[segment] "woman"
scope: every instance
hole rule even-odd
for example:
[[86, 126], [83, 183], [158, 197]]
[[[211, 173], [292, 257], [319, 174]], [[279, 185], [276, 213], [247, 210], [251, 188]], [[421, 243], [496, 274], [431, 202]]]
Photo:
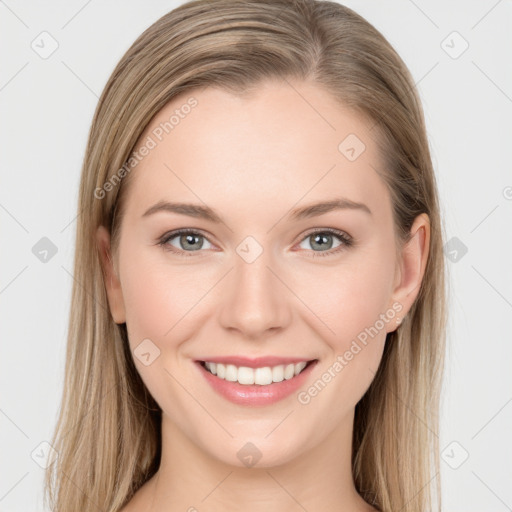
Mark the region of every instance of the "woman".
[[94, 116], [82, 171], [73, 289], [63, 402], [53, 444], [59, 455], [47, 472], [48, 499], [54, 511], [239, 510], [277, 510], [426, 511], [440, 505], [438, 442], [438, 407], [444, 355], [445, 303], [442, 230], [435, 180], [421, 106], [411, 76], [399, 56], [375, 28], [348, 8], [333, 2], [312, 0], [196, 0], [174, 9], [146, 30], [122, 58], [105, 87]]

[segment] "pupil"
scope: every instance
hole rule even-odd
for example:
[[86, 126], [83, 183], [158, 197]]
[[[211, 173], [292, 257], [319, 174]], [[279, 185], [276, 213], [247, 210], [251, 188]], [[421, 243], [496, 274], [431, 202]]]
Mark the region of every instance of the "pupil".
[[[195, 242], [197, 245], [197, 241], [199, 238], [198, 236], [191, 234], [185, 234], [187, 235], [182, 235], [181, 240], [183, 246], [183, 243], [184, 239], [186, 243], [184, 245], [188, 244], [189, 243], [193, 245]], [[192, 249], [196, 250], [200, 248], [201, 247], [195, 247], [197, 248], [192, 247]]]
[[[323, 234], [318, 234], [314, 235], [314, 241], [313, 245], [317, 244], [319, 248], [325, 248], [329, 249], [332, 245], [332, 239], [331, 235]], [[321, 240], [321, 242], [317, 242], [317, 240]], [[330, 245], [328, 242], [330, 238]], [[326, 246], [327, 243], [327, 247]]]

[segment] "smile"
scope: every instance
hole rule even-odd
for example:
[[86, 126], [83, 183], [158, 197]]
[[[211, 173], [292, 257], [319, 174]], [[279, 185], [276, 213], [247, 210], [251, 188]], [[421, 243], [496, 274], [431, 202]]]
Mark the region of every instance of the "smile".
[[231, 382], [237, 382], [242, 385], [252, 385], [254, 384], [262, 386], [289, 380], [298, 375], [313, 361], [304, 361], [293, 364], [261, 367], [253, 368], [242, 366], [239, 367], [232, 364], [226, 364], [211, 362], [201, 362], [207, 371], [221, 379]]
[[[277, 364], [281, 358], [268, 358], [264, 361], [249, 360], [245, 358], [230, 357], [231, 362], [208, 361], [195, 361], [196, 366], [203, 377], [212, 390], [222, 397], [238, 405], [249, 406], [267, 406], [278, 402], [297, 392], [301, 388], [306, 385], [308, 379], [317, 363], [318, 359], [308, 361], [297, 359], [293, 362], [289, 359], [282, 362], [285, 364]], [[244, 367], [243, 363], [252, 365]], [[232, 363], [237, 362], [240, 366]], [[264, 366], [265, 362], [269, 366]]]

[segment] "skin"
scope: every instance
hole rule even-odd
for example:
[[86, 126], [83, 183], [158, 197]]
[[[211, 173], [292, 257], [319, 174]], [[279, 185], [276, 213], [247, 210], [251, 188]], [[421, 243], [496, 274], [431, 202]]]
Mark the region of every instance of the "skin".
[[[241, 98], [211, 87], [175, 98], [156, 115], [140, 141], [193, 95], [199, 103], [132, 171], [118, 250], [112, 254], [108, 229], [99, 226], [97, 233], [110, 309], [115, 323], [126, 322], [132, 351], [147, 337], [160, 349], [160, 355], [147, 367], [134, 357], [138, 372], [162, 410], [162, 459], [159, 471], [137, 493], [122, 511], [237, 510], [242, 503], [245, 511], [374, 511], [355, 490], [350, 463], [354, 408], [371, 383], [382, 356], [386, 335], [399, 326], [395, 315], [308, 404], [299, 403], [296, 393], [270, 406], [255, 407], [235, 405], [217, 394], [199, 373], [193, 361], [211, 356], [242, 355], [253, 357], [264, 355], [295, 356], [319, 360], [303, 390], [320, 378], [358, 335], [398, 303], [403, 309], [396, 315], [403, 318], [415, 300], [426, 264], [430, 232], [427, 215], [417, 217], [411, 229], [412, 237], [397, 259], [390, 195], [377, 170], [382, 164], [367, 121], [344, 108], [314, 83], [269, 81], [259, 86], [254, 96]], [[224, 219], [224, 224], [164, 211], [143, 218], [143, 212], [161, 200], [187, 202], [211, 207]], [[312, 218], [289, 220], [291, 209], [342, 196], [366, 204], [372, 213], [351, 209], [334, 210]], [[183, 227], [201, 231], [196, 252], [178, 236], [166, 243], [191, 257], [182, 257], [157, 245], [163, 234]], [[342, 242], [333, 234], [321, 248], [309, 232], [333, 227], [350, 235], [356, 243], [334, 253]], [[356, 134], [367, 148], [355, 161], [349, 161], [337, 148], [348, 134]], [[264, 251], [250, 264], [235, 251], [246, 236], [253, 236]], [[263, 455], [255, 466], [246, 468], [236, 454], [247, 441], [253, 443]]]

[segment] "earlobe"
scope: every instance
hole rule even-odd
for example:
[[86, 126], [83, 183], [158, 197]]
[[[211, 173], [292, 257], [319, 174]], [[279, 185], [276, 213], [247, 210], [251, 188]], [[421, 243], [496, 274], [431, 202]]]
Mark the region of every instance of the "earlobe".
[[399, 302], [403, 308], [400, 312], [400, 318], [403, 319], [412, 306], [419, 292], [428, 258], [430, 239], [430, 222], [427, 214], [423, 213], [414, 220], [410, 231], [411, 235], [409, 240], [402, 249], [400, 266], [398, 274], [399, 278], [394, 290], [392, 300], [394, 302]]
[[125, 311], [121, 285], [119, 278], [117, 274], [111, 253], [110, 240], [110, 234], [104, 226], [99, 226], [96, 233], [96, 242], [103, 274], [105, 287], [107, 294], [110, 310], [115, 323], [120, 324], [125, 323]]

